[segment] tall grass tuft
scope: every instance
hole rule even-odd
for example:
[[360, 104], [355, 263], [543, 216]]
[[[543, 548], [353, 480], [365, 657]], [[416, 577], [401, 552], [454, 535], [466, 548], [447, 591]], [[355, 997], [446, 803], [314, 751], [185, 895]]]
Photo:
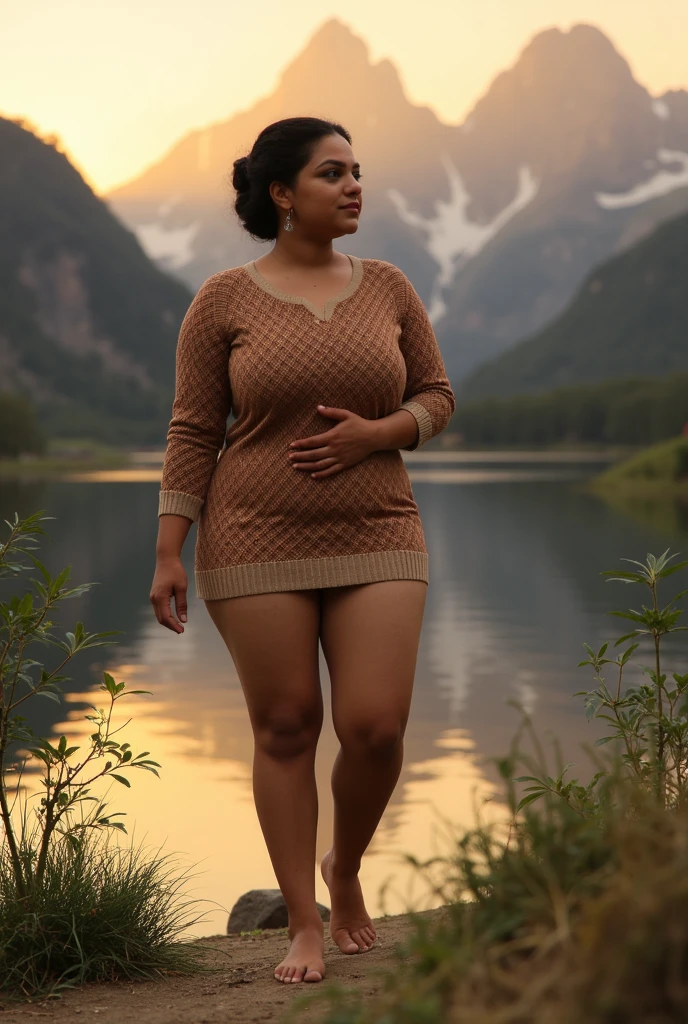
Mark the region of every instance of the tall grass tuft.
[[180, 890], [185, 878], [166, 867], [167, 857], [146, 857], [142, 846], [122, 848], [111, 841], [113, 835], [86, 831], [76, 847], [61, 841], [50, 846], [42, 883], [23, 899], [18, 893], [12, 865], [5, 846], [0, 856], [0, 974], [3, 992], [31, 997], [57, 995], [62, 989], [87, 982], [150, 979], [174, 973], [188, 973], [202, 967], [203, 947], [176, 939], [187, 924], [189, 901], [183, 901]]

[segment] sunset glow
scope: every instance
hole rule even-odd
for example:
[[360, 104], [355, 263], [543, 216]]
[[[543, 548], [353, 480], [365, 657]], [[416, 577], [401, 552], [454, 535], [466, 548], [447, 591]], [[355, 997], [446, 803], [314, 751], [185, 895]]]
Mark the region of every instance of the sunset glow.
[[460, 124], [500, 70], [509, 67], [534, 34], [553, 25], [565, 30], [577, 22], [589, 22], [604, 31], [632, 67], [635, 77], [656, 96], [671, 88], [688, 87], [684, 40], [688, 34], [688, 7], [683, 0], [658, 0], [651, 8], [637, 0], [485, 0], [480, 5], [429, 0], [419, 20], [416, 8], [387, 0], [316, 3], [304, 0], [294, 9], [270, 0], [241, 5], [185, 0], [124, 0], [117, 5], [68, 0], [58, 5], [42, 0], [29, 4], [4, 6], [0, 39], [0, 114], [24, 118], [43, 135], [57, 134], [70, 158], [93, 188], [101, 194], [138, 174], [190, 130], [231, 117], [271, 91], [284, 69], [326, 19], [336, 16], [368, 44], [373, 61], [389, 58], [397, 67], [411, 101], [431, 107], [443, 121]]

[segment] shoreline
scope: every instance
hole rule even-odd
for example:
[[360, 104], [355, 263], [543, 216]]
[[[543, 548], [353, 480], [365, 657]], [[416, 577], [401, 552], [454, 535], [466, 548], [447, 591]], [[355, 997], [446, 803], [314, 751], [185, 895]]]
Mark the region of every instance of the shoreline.
[[646, 498], [675, 498], [688, 497], [688, 480], [680, 481], [673, 481], [661, 479], [655, 481], [649, 480], [620, 480], [612, 482], [602, 482], [592, 479], [580, 485], [589, 492], [605, 498], [611, 497]]
[[[0, 459], [0, 480], [45, 479], [59, 478], [83, 479], [102, 474], [121, 474], [121, 479], [154, 479], [161, 474], [165, 450], [122, 450], [79, 454], [71, 457], [55, 455], [35, 458]], [[528, 464], [545, 463], [562, 465], [596, 463], [614, 464], [626, 454], [617, 449], [563, 448], [467, 448], [435, 448], [418, 452], [402, 452], [403, 461], [409, 465], [424, 463], [442, 463], [456, 465], [467, 465], [500, 463], [505, 464], [515, 463]]]

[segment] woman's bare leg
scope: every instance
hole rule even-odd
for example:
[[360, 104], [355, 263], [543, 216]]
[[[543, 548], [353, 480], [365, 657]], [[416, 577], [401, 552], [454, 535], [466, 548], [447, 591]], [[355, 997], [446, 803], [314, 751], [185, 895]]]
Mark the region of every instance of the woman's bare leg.
[[257, 812], [281, 892], [288, 907], [291, 944], [288, 954], [275, 970], [275, 977], [282, 982], [321, 981], [325, 974], [323, 959], [323, 926], [315, 902], [315, 859], [318, 801], [314, 769], [315, 753], [323, 717], [318, 650], [320, 610], [319, 590], [256, 595], [205, 602], [207, 608], [232, 657], [244, 691], [254, 736], [253, 791]]
[[331, 895], [330, 933], [342, 952], [351, 953], [367, 950], [377, 935], [365, 907], [358, 875], [362, 856], [369, 843], [398, 780], [403, 760], [403, 738], [409, 714], [427, 587], [423, 581], [401, 580], [323, 589], [321, 640], [331, 679], [333, 724], [341, 745], [331, 777], [334, 800], [334, 844], [323, 860], [322, 873]]

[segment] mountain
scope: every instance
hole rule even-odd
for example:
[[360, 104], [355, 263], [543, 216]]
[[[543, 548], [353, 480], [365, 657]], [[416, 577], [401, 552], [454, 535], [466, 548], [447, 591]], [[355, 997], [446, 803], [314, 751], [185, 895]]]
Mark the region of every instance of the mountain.
[[81, 433], [114, 441], [163, 440], [174, 384], [174, 355], [179, 326], [193, 295], [186, 285], [162, 272], [146, 255], [135, 237], [91, 190], [54, 141], [41, 139], [20, 121], [0, 118], [0, 385], [0, 390], [26, 392], [38, 406], [42, 423], [51, 433]]
[[422, 152], [436, 153], [446, 147], [452, 130], [441, 124], [430, 110], [408, 104], [396, 70], [388, 60], [372, 66], [364, 43], [336, 20], [331, 20], [317, 33], [301, 55], [284, 72], [274, 93], [231, 119], [188, 134], [159, 161], [134, 180], [105, 196], [115, 213], [134, 229], [147, 251], [159, 264], [196, 288], [213, 272], [248, 260], [266, 249], [266, 244], [253, 242], [237, 222], [232, 209], [233, 195], [229, 182], [233, 160], [248, 152], [256, 136], [268, 122], [303, 113], [336, 118], [353, 131], [366, 182], [366, 223], [357, 235], [346, 238], [349, 252], [399, 260], [427, 294], [437, 273], [434, 258], [418, 240], [417, 231], [398, 217], [386, 192], [393, 186], [431, 213], [433, 195], [441, 195], [447, 178], [440, 162], [430, 163]]
[[241, 113], [185, 136], [140, 176], [107, 194], [112, 209], [134, 230], [151, 258], [196, 289], [209, 274], [255, 257], [266, 246], [252, 242], [235, 221], [228, 177], [234, 158], [247, 152], [261, 128], [285, 115], [312, 114], [338, 119], [352, 131], [355, 152], [362, 165], [365, 207], [358, 233], [345, 239], [348, 252], [392, 261], [408, 274], [429, 308], [451, 379], [456, 382], [472, 370], [543, 326], [564, 309], [592, 267], [644, 236], [662, 220], [688, 210], [688, 92], [679, 89], [654, 99], [634, 78], [628, 64], [602, 32], [588, 24], [540, 32], [526, 45], [513, 66], [498, 75], [461, 126], [442, 124], [430, 109], [412, 105], [390, 60], [372, 64], [365, 43], [336, 18], [325, 22], [285, 71], [273, 93]]
[[463, 381], [457, 397], [459, 401], [542, 392], [560, 387], [622, 377], [662, 376], [677, 371], [688, 371], [688, 291], [686, 287], [686, 268], [688, 264], [688, 215], [684, 214], [658, 226], [652, 233], [621, 254], [612, 258], [591, 272], [568, 309], [544, 329], [480, 368]]

